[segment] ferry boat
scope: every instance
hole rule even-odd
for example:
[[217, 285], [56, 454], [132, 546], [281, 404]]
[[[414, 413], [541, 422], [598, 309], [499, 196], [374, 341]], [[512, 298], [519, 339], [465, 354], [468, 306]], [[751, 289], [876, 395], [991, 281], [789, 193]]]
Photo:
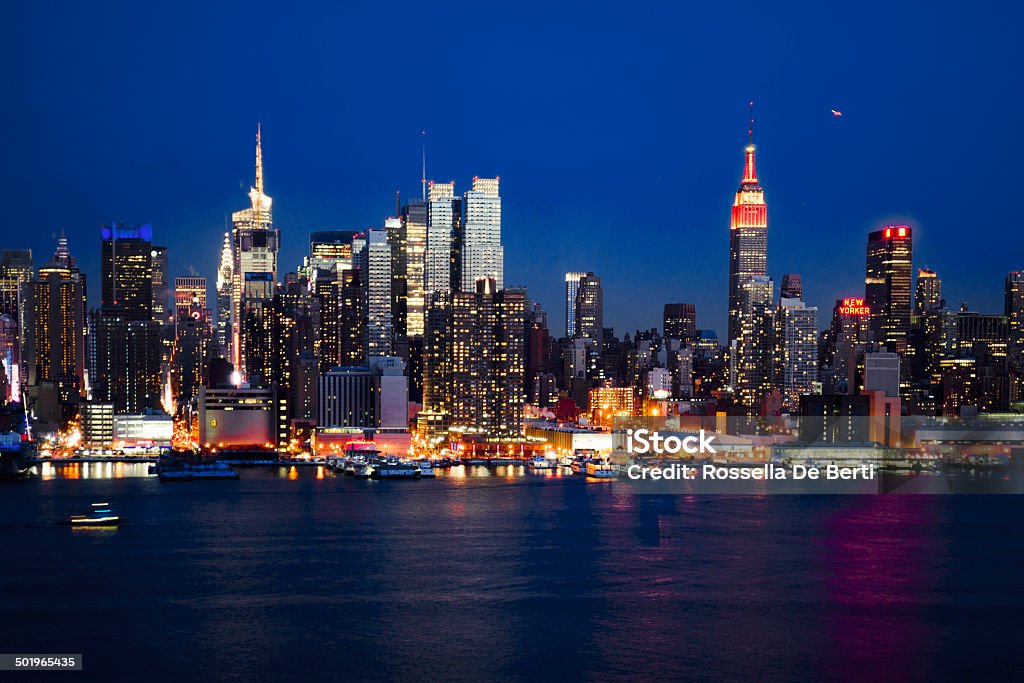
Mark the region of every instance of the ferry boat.
[[92, 503], [92, 510], [86, 514], [82, 515], [72, 515], [68, 520], [67, 524], [77, 527], [115, 526], [119, 524], [121, 519], [111, 508], [108, 502]]
[[15, 432], [2, 432], [0, 436], [0, 479], [14, 479], [25, 475], [34, 462], [34, 444], [24, 439], [21, 433]]
[[588, 478], [607, 479], [616, 478], [618, 475], [616, 468], [610, 463], [606, 461], [592, 461], [587, 462], [585, 473]]
[[21, 404], [13, 402], [0, 407], [0, 420], [4, 424], [3, 431], [0, 431], [0, 479], [14, 479], [24, 476], [32, 466], [36, 465], [36, 444], [32, 437], [30, 421], [22, 406], [27, 405], [24, 395]]
[[341, 470], [346, 476], [356, 476], [357, 472], [361, 472], [367, 470], [367, 462], [365, 458], [361, 456], [356, 456], [354, 457], [346, 458], [343, 463]]
[[574, 475], [587, 475], [587, 466], [590, 462], [590, 458], [576, 458], [570, 463], [571, 470]]
[[174, 455], [166, 454], [161, 456], [154, 469], [160, 481], [181, 481], [239, 479], [238, 473], [228, 465], [222, 462], [214, 461], [195, 460], [185, 455]]
[[555, 465], [554, 461], [542, 456], [535, 456], [528, 461], [527, 465], [530, 469], [537, 470], [545, 470], [554, 469]]
[[369, 476], [374, 479], [415, 479], [421, 477], [419, 468], [415, 465], [406, 461], [401, 461], [396, 457], [390, 456], [386, 458], [379, 458], [372, 466], [372, 471]]
[[425, 459], [423, 460], [417, 461], [417, 464], [421, 477], [426, 478], [432, 478], [436, 477], [434, 467], [430, 460]]

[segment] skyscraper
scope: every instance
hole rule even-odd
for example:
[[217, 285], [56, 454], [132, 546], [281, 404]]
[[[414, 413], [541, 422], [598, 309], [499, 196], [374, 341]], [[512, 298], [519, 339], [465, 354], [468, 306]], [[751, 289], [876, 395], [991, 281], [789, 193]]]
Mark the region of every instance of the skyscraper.
[[233, 329], [233, 311], [232, 306], [234, 282], [234, 259], [230, 233], [225, 233], [221, 252], [216, 284], [216, 305], [217, 309], [215, 337], [219, 352], [223, 358], [234, 358], [233, 349], [234, 334]]
[[[31, 250], [7, 249], [0, 252], [0, 325], [2, 329], [0, 336], [0, 360], [6, 380], [7, 391], [5, 395], [0, 395], [0, 400], [7, 399], [20, 402], [22, 398], [22, 389], [30, 384], [30, 376], [34, 377], [34, 369], [30, 368], [34, 347], [34, 330], [33, 307], [31, 303], [31, 283], [36, 275]], [[66, 241], [62, 234], [61, 239]]]
[[1008, 324], [1009, 348], [1008, 352], [1010, 367], [1018, 373], [1024, 372], [1024, 271], [1015, 271], [1008, 274], [1005, 281], [1004, 312], [1007, 318]]
[[391, 249], [388, 239], [387, 228], [367, 230], [367, 244], [365, 250], [365, 260], [367, 315], [366, 331], [367, 335], [367, 352], [369, 357], [391, 356], [393, 348]]
[[183, 314], [189, 314], [194, 308], [207, 309], [207, 286], [205, 277], [196, 276], [175, 277], [174, 284], [174, 315], [176, 320]]
[[207, 361], [210, 355], [213, 333], [210, 311], [206, 306], [206, 277], [187, 277], [175, 278], [175, 339], [172, 376], [176, 410], [181, 413], [188, 409], [198, 396], [199, 387], [202, 386]]
[[547, 370], [548, 348], [550, 341], [546, 313], [541, 309], [539, 304], [534, 304], [533, 308], [527, 312], [526, 329], [525, 380], [527, 384], [526, 390], [530, 400], [535, 403], [538, 401], [538, 393], [534, 389], [534, 379]]
[[933, 309], [938, 308], [942, 305], [941, 282], [935, 271], [927, 268], [919, 268], [917, 272], [917, 286], [915, 294], [915, 314], [921, 316]]
[[90, 329], [94, 335], [94, 354], [90, 371], [90, 382], [92, 389], [92, 401], [114, 403], [114, 412], [118, 414], [140, 414], [149, 409], [161, 409], [161, 344], [159, 324], [151, 320], [129, 319], [123, 310], [116, 306], [106, 306], [100, 311], [93, 311]]
[[603, 339], [603, 290], [600, 277], [588, 272], [584, 277], [580, 278], [576, 294], [575, 309], [575, 335], [589, 340], [599, 347]]
[[767, 275], [753, 275], [742, 277], [738, 304], [740, 327], [738, 336], [731, 348], [735, 371], [734, 390], [741, 404], [750, 410], [759, 406], [762, 398], [772, 390], [773, 370], [772, 359], [774, 328], [772, 304], [773, 300], [773, 281]]
[[363, 313], [362, 278], [364, 272], [360, 269], [350, 269], [342, 272], [341, 279], [336, 288], [338, 323], [338, 366], [358, 366], [365, 365], [367, 361], [366, 342], [366, 319]]
[[319, 231], [310, 233], [309, 248], [309, 256], [307, 262], [308, 267], [337, 272], [352, 268], [352, 239], [356, 233], [348, 230], [334, 230], [330, 231]]
[[911, 312], [911, 293], [912, 229], [905, 225], [892, 225], [869, 233], [867, 246], [865, 303], [870, 307], [871, 327], [876, 341], [887, 346], [888, 350], [902, 353], [906, 351]]
[[391, 264], [389, 270], [391, 281], [389, 289], [391, 310], [392, 350], [398, 348], [393, 344], [400, 344], [405, 348], [408, 320], [408, 264], [409, 258], [406, 225], [399, 206], [398, 217], [389, 217], [385, 221], [386, 236], [390, 251]]
[[743, 177], [735, 196], [731, 214], [730, 235], [729, 292], [728, 338], [730, 342], [737, 340], [741, 334], [743, 310], [742, 301], [746, 278], [753, 276], [762, 276], [766, 274], [767, 262], [767, 209], [762, 188], [757, 177], [755, 165], [755, 147], [753, 143], [753, 118], [751, 114], [748, 143], [745, 149], [745, 161]]
[[159, 246], [153, 245], [151, 252], [152, 274], [152, 318], [162, 323], [173, 322], [173, 317], [168, 309], [170, 297], [170, 291], [168, 275], [168, 251], [166, 246]]
[[565, 276], [566, 303], [565, 312], [565, 319], [566, 337], [573, 338], [576, 334], [576, 298], [579, 286], [580, 280], [589, 273], [584, 272], [567, 272]]
[[429, 210], [427, 202], [409, 202], [403, 209], [401, 218], [402, 248], [405, 252], [404, 258], [398, 259], [404, 269], [405, 319], [404, 329], [396, 330], [396, 334], [410, 338], [422, 336], [424, 332], [424, 320], [426, 300], [427, 268], [428, 220]]
[[84, 389], [85, 357], [85, 317], [84, 300], [85, 280], [68, 251], [66, 238], [61, 237], [56, 253], [39, 271], [32, 288], [35, 352], [35, 383], [48, 381], [56, 384], [62, 401], [75, 402]]
[[96, 335], [92, 340], [90, 379], [93, 400], [112, 403], [116, 414], [138, 414], [161, 407], [162, 367], [164, 358], [160, 324], [153, 320], [152, 228], [149, 224], [133, 229], [112, 225], [101, 230], [102, 292], [102, 307], [94, 316], [91, 326]]
[[822, 355], [820, 359], [822, 371], [823, 394], [855, 394], [862, 383], [858, 378], [859, 359], [870, 347], [871, 336], [869, 326], [870, 310], [859, 297], [849, 297], [835, 301], [831, 325], [822, 336]]
[[116, 225], [106, 226], [101, 229], [102, 301], [103, 306], [119, 308], [127, 320], [153, 320], [153, 269], [152, 226], [147, 224], [136, 228], [126, 228]]
[[677, 303], [675, 304], [665, 304], [663, 312], [663, 334], [666, 339], [672, 339], [684, 341], [689, 341], [696, 337], [696, 313], [694, 304]]
[[780, 291], [780, 298], [803, 300], [803, 294], [802, 279], [800, 274], [784, 274]]
[[480, 432], [491, 438], [521, 437], [524, 399], [524, 342], [525, 296], [517, 291], [497, 291], [494, 279], [478, 280], [475, 292], [460, 292], [437, 298], [429, 312], [424, 354], [424, 407], [433, 414], [450, 415], [452, 428]]
[[[272, 210], [272, 199], [264, 193], [263, 163], [260, 126], [258, 126], [256, 137], [256, 163], [255, 184], [249, 191], [250, 206], [232, 214], [232, 253], [233, 257], [232, 272], [233, 281], [232, 304], [232, 321], [242, 320], [240, 313], [243, 309], [242, 299], [248, 273], [269, 273], [275, 283], [278, 275], [279, 232], [273, 227]], [[243, 376], [247, 376], [244, 351], [241, 347], [239, 326], [235, 323], [233, 333], [234, 338], [232, 344], [233, 362]]]
[[[24, 283], [30, 282], [34, 276], [34, 264], [31, 249], [5, 249], [0, 252], [0, 277], [16, 279]], [[66, 238], [62, 230], [60, 238], [66, 245]]]
[[446, 183], [430, 182], [428, 189], [428, 218], [425, 260], [424, 286], [426, 299], [425, 306], [429, 306], [433, 293], [452, 291], [453, 271], [458, 276], [457, 255], [453, 250], [455, 233], [461, 231], [461, 223], [462, 201], [454, 196], [454, 182]]
[[272, 273], [247, 272], [245, 276], [245, 284], [242, 295], [243, 307], [239, 321], [242, 354], [241, 359], [246, 369], [245, 377], [254, 386], [270, 388], [273, 381], [275, 352], [276, 348], [274, 339], [275, 315], [275, 304], [274, 299], [276, 284]]
[[781, 297], [776, 317], [776, 341], [775, 360], [777, 365], [775, 386], [781, 391], [784, 408], [790, 411], [798, 411], [801, 396], [814, 393], [815, 384], [818, 380], [818, 308], [807, 306], [800, 298]]
[[476, 292], [476, 280], [490, 278], [494, 279], [498, 291], [504, 289], [503, 250], [501, 243], [501, 200], [499, 192], [499, 177], [493, 179], [474, 177], [472, 189], [464, 194], [464, 219], [458, 242], [461, 291]]

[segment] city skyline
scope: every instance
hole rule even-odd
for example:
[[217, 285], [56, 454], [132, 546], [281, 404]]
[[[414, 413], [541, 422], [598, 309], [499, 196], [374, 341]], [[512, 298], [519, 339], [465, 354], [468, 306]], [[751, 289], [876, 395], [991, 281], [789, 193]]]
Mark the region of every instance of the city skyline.
[[[15, 72], [12, 106], [1, 115], [6, 128], [20, 131], [1, 167], [11, 197], [0, 210], [6, 225], [30, 226], [28, 244], [38, 256], [52, 251], [51, 236], [65, 229], [72, 245], [87, 245], [103, 222], [153, 223], [158, 242], [168, 245], [173, 276], [195, 269], [212, 280], [226, 218], [251, 182], [251, 130], [261, 120], [267, 142], [267, 187], [283, 237], [282, 272], [295, 268], [304, 252], [305, 235], [316, 230], [380, 227], [399, 188], [405, 197], [420, 197], [421, 130], [427, 130], [427, 175], [465, 191], [472, 175], [501, 176], [506, 202], [503, 231], [509, 284], [523, 284], [557, 319], [565, 271], [590, 270], [604, 277], [608, 323], [620, 332], [657, 325], [662, 303], [681, 300], [697, 303], [700, 328], [715, 328], [723, 338], [728, 204], [737, 181], [748, 99], [756, 101], [760, 174], [771, 209], [770, 274], [802, 273], [809, 303], [825, 311], [834, 299], [861, 291], [863, 235], [885, 224], [908, 223], [915, 231], [915, 264], [939, 271], [952, 306], [965, 299], [973, 310], [998, 311], [1001, 293], [999, 273], [1016, 269], [1014, 233], [990, 191], [1011, 176], [1013, 128], [1020, 96], [995, 87], [1020, 49], [1013, 40], [985, 40], [971, 32], [954, 44], [940, 39], [985, 16], [889, 10], [885, 33], [900, 35], [898, 47], [873, 55], [871, 36], [882, 30], [867, 19], [812, 14], [794, 45], [756, 44], [759, 67], [741, 84], [728, 77], [743, 59], [725, 54], [708, 65], [699, 56], [732, 32], [740, 12], [706, 8], [697, 19], [708, 35], [702, 37], [671, 10], [649, 10], [639, 20], [681, 30], [669, 43], [626, 41], [638, 61], [622, 61], [628, 52], [608, 51], [566, 83], [562, 69], [546, 76], [529, 69], [542, 59], [567, 69], [590, 53], [574, 33], [535, 57], [482, 40], [452, 11], [449, 41], [436, 59], [450, 62], [453, 78], [473, 79], [482, 105], [503, 102], [503, 107], [465, 108], [415, 81], [408, 50], [347, 70], [343, 67], [385, 34], [400, 41], [436, 19], [411, 14], [391, 21], [371, 9], [353, 10], [336, 42], [314, 28], [304, 50], [279, 26], [242, 61], [243, 50], [209, 49], [205, 22], [186, 28], [201, 46], [194, 57], [176, 50], [136, 50], [137, 59], [107, 61], [82, 44], [115, 35], [129, 47], [145, 47], [144, 37], [130, 29], [152, 16], [129, 14], [111, 28], [74, 13], [29, 44], [16, 34], [3, 49], [52, 55]], [[122, 78], [155, 71], [168, 77], [159, 87], [140, 77], [142, 109], [110, 107]], [[252, 17], [214, 8], [210, 24], [230, 23], [229, 44], [239, 41]], [[503, 16], [505, 27], [543, 39], [555, 37], [544, 23]], [[613, 17], [595, 11], [582, 25], [600, 37], [612, 32]], [[965, 243], [954, 253], [941, 247], [968, 230], [986, 232], [985, 244]], [[768, 30], [784, 25], [788, 12], [758, 13]], [[406, 88], [423, 106], [387, 107]], [[508, 97], [528, 94], [546, 103], [544, 113]], [[80, 247], [83, 269], [95, 273], [98, 256]], [[289, 81], [318, 94], [299, 105]], [[236, 94], [257, 84], [266, 91], [255, 101]], [[364, 101], [381, 105], [338, 109], [336, 103]], [[808, 53], [822, 56], [818, 65], [793, 60]], [[32, 9], [18, 8], [22, 23], [36, 21]], [[265, 64], [268, 75], [241, 65]], [[475, 78], [485, 73], [498, 74], [494, 82]], [[612, 99], [631, 100], [628, 110]]]
[[[286, 273], [293, 273], [301, 271], [303, 258], [308, 257], [309, 238], [313, 234], [322, 231], [314, 230], [298, 235], [289, 235], [277, 227], [277, 232], [281, 234], [277, 259], [281, 258], [280, 254], [296, 254], [295, 262], [289, 261], [279, 262], [276, 267], [276, 281], [281, 281]], [[728, 320], [729, 296], [728, 287], [724, 287], [724, 303], [716, 307], [713, 299], [711, 305], [697, 311], [699, 329], [708, 329], [718, 332], [720, 340], [727, 346], [728, 342]], [[563, 319], [559, 314], [558, 306], [562, 305], [564, 310], [564, 293], [553, 295], [548, 291], [549, 287], [533, 288], [516, 281], [514, 273], [507, 286], [526, 286], [532, 300], [542, 304], [545, 311], [554, 311], [556, 319]], [[208, 282], [208, 297], [216, 298], [216, 275], [222, 263], [222, 251], [218, 248], [215, 253], [215, 262], [208, 272], [190, 264], [183, 272], [176, 271], [174, 265], [169, 266], [168, 273], [171, 279], [197, 273], [199, 277], [205, 277]], [[128, 230], [147, 229], [152, 235], [153, 245], [163, 242], [175, 241], [175, 234], [161, 235], [151, 222], [145, 221], [136, 223], [117, 221], [108, 225], [104, 224], [96, 226], [102, 235], [116, 224], [120, 229]], [[849, 291], [843, 292], [828, 290], [819, 293], [807, 292], [804, 298], [810, 303], [815, 303], [820, 299], [824, 299], [826, 304], [838, 298], [856, 295], [863, 293], [863, 276], [861, 276], [859, 286], [855, 283]], [[257, 160], [255, 170], [254, 182], [260, 186], [257, 190], [250, 187], [250, 199], [254, 191], [258, 197], [270, 198], [263, 194], [263, 169], [261, 145], [259, 141], [262, 123], [257, 122]], [[646, 323], [641, 323], [635, 326], [623, 326], [615, 324], [615, 317], [608, 321], [606, 316], [606, 326], [612, 328], [620, 335], [638, 330], [644, 330], [659, 327], [660, 319], [657, 315]], [[389, 221], [394, 221], [396, 216], [384, 213], [378, 225], [370, 225], [361, 227], [339, 228], [344, 231], [367, 233], [372, 230], [382, 232], [386, 229]], [[743, 188], [752, 163], [751, 131], [747, 130], [748, 144], [742, 147], [746, 158], [742, 164], [740, 187]], [[996, 313], [1001, 310], [1003, 291], [1002, 285], [1003, 281], [999, 278], [991, 279], [999, 290], [994, 297], [985, 296], [985, 301], [993, 297], [995, 305], [991, 312]], [[772, 266], [774, 259], [768, 259], [768, 266], [766, 276], [778, 282], [782, 282], [782, 273], [777, 273]], [[446, 187], [459, 187], [458, 179], [454, 179], [446, 182], [430, 180], [428, 175], [428, 182], [432, 185], [437, 184]], [[689, 297], [698, 300], [702, 298], [700, 289], [681, 293], [676, 299]], [[159, 247], [168, 251], [164, 256], [172, 264], [185, 260], [180, 257], [176, 259], [174, 251], [164, 247]], [[99, 305], [100, 296], [94, 289], [89, 292], [89, 306]], [[881, 229], [891, 225], [887, 223], [871, 227], [861, 238], [880, 232]], [[912, 263], [914, 269], [925, 270], [934, 275], [935, 269], [928, 266], [922, 266], [916, 258]], [[69, 242], [63, 227], [60, 232], [60, 237], [53, 236], [51, 242], [58, 241], [66, 245]], [[545, 277], [545, 281], [555, 278], [558, 284], [562, 284], [561, 279], [569, 273], [554, 273]], [[970, 303], [981, 299], [980, 297], [972, 300], [965, 300], [970, 310], [978, 312], [986, 312], [986, 310]], [[710, 319], [716, 319], [720, 315], [721, 319], [720, 326], [708, 325], [700, 321]], [[88, 264], [90, 260], [88, 252], [84, 250], [81, 257], [76, 256], [77, 260], [84, 264]], [[416, 201], [416, 196], [400, 194], [401, 202]], [[231, 211], [225, 213], [225, 217], [234, 220], [243, 212]], [[858, 260], [864, 257], [860, 254], [851, 254], [849, 263], [858, 264]], [[465, 190], [472, 190], [478, 177], [474, 176], [465, 186]], [[824, 329], [828, 322], [819, 318], [818, 325], [819, 330]], [[703, 298], [707, 302], [707, 290], [714, 290], [718, 288], [713, 285], [703, 291]], [[947, 300], [947, 305], [956, 308], [961, 304], [952, 300]], [[649, 302], [659, 307], [670, 300], [660, 301]], [[37, 252], [33, 248], [33, 256], [40, 264], [44, 260], [36, 256]], [[910, 227], [916, 223], [911, 219], [903, 219]], [[225, 229], [227, 236], [231, 234], [230, 222]], [[503, 245], [514, 238], [502, 238]], [[556, 326], [552, 326], [552, 332], [557, 333], [560, 329]], [[812, 261], [808, 260], [804, 264], [812, 266]], [[918, 279], [914, 278], [912, 282], [914, 287]], [[88, 266], [84, 266], [82, 270], [88, 272]], [[944, 283], [948, 286], [949, 282], [944, 279]], [[848, 266], [848, 262], [844, 261], [844, 266]], [[214, 254], [213, 250], [207, 256]], [[288, 236], [294, 238], [289, 241]], [[1015, 267], [1009, 270], [1017, 270]], [[758, 186], [759, 192], [762, 187]], [[729, 223], [727, 218], [724, 222]], [[920, 236], [915, 236], [915, 240]], [[713, 257], [708, 260], [713, 261]], [[829, 308], [825, 306], [820, 308]]]

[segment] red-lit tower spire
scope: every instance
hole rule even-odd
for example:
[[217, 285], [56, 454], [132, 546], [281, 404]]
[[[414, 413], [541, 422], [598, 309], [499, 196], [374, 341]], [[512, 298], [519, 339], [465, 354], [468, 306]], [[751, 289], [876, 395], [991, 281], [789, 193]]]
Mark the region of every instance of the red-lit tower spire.
[[728, 337], [731, 342], [739, 337], [741, 324], [742, 304], [740, 295], [742, 280], [749, 276], [766, 275], [767, 257], [767, 209], [762, 188], [757, 178], [755, 162], [755, 146], [753, 142], [753, 102], [751, 102], [743, 178], [736, 193], [731, 213], [730, 234], [729, 309]]

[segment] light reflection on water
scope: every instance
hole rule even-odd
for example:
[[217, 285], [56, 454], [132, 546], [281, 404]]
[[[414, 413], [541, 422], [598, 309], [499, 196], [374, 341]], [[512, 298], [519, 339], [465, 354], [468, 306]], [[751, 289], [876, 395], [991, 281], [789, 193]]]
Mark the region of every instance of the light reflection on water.
[[[62, 462], [45, 462], [33, 469], [33, 475], [43, 480], [117, 479], [156, 476], [150, 473], [151, 462], [84, 462], [66, 461]], [[468, 478], [501, 478], [510, 479], [526, 477], [553, 479], [573, 476], [569, 469], [560, 467], [550, 470], [533, 471], [522, 465], [501, 465], [490, 468], [482, 465], [458, 465], [450, 468], [435, 468], [435, 475], [439, 478], [461, 479]], [[321, 481], [332, 476], [322, 465], [284, 465], [279, 467], [261, 466], [253, 468], [241, 468], [243, 472], [254, 470], [273, 472], [276, 477], [292, 481], [309, 476]]]
[[[1021, 499], [1010, 496], [713, 496], [617, 495], [605, 483], [562, 472], [464, 466], [438, 472], [438, 481], [372, 482], [327, 473], [322, 481], [315, 466], [240, 468], [240, 480], [165, 485], [149, 474], [147, 463], [68, 463], [43, 467], [40, 476], [8, 485], [0, 497], [0, 532], [8, 565], [19, 569], [0, 582], [0, 619], [9, 651], [32, 651], [43, 632], [50, 642], [77, 643], [96, 677], [132, 679], [133, 673], [158, 664], [165, 680], [216, 678], [216, 663], [229, 661], [240, 680], [553, 680], [685, 680], [717, 675], [720, 680], [1010, 679], [1020, 668], [1018, 616], [1024, 612], [1024, 538], [1018, 532]], [[126, 522], [116, 530], [70, 529], [58, 522], [99, 500], [111, 501]]]
[[150, 462], [69, 462], [45, 462], [33, 468], [32, 475], [44, 480], [52, 480], [56, 479], [67, 480], [109, 479], [118, 479], [155, 476], [150, 474]]
[[[979, 472], [934, 473], [886, 475], [886, 482], [896, 482], [890, 490], [900, 493], [926, 494], [931, 493], [1009, 493], [1024, 494], [1024, 476], [983, 471]], [[94, 462], [60, 461], [43, 463], [30, 470], [30, 476], [44, 481], [61, 480], [100, 480], [146, 478], [157, 479], [151, 472], [152, 462]], [[460, 480], [483, 479], [512, 481], [525, 478], [541, 480], [577, 479], [591, 485], [601, 486], [617, 482], [613, 479], [597, 479], [573, 474], [569, 468], [559, 466], [548, 470], [534, 470], [524, 465], [502, 465], [492, 466], [461, 464], [447, 468], [434, 468], [435, 476], [458, 486]], [[331, 472], [318, 464], [243, 467], [237, 468], [240, 473], [258, 473], [262, 476], [271, 476], [285, 481], [347, 479], [344, 475]], [[758, 495], [772, 494], [765, 481], [754, 481]], [[616, 492], [638, 493], [628, 489], [616, 488]], [[625, 485], [633, 482], [619, 481]]]

